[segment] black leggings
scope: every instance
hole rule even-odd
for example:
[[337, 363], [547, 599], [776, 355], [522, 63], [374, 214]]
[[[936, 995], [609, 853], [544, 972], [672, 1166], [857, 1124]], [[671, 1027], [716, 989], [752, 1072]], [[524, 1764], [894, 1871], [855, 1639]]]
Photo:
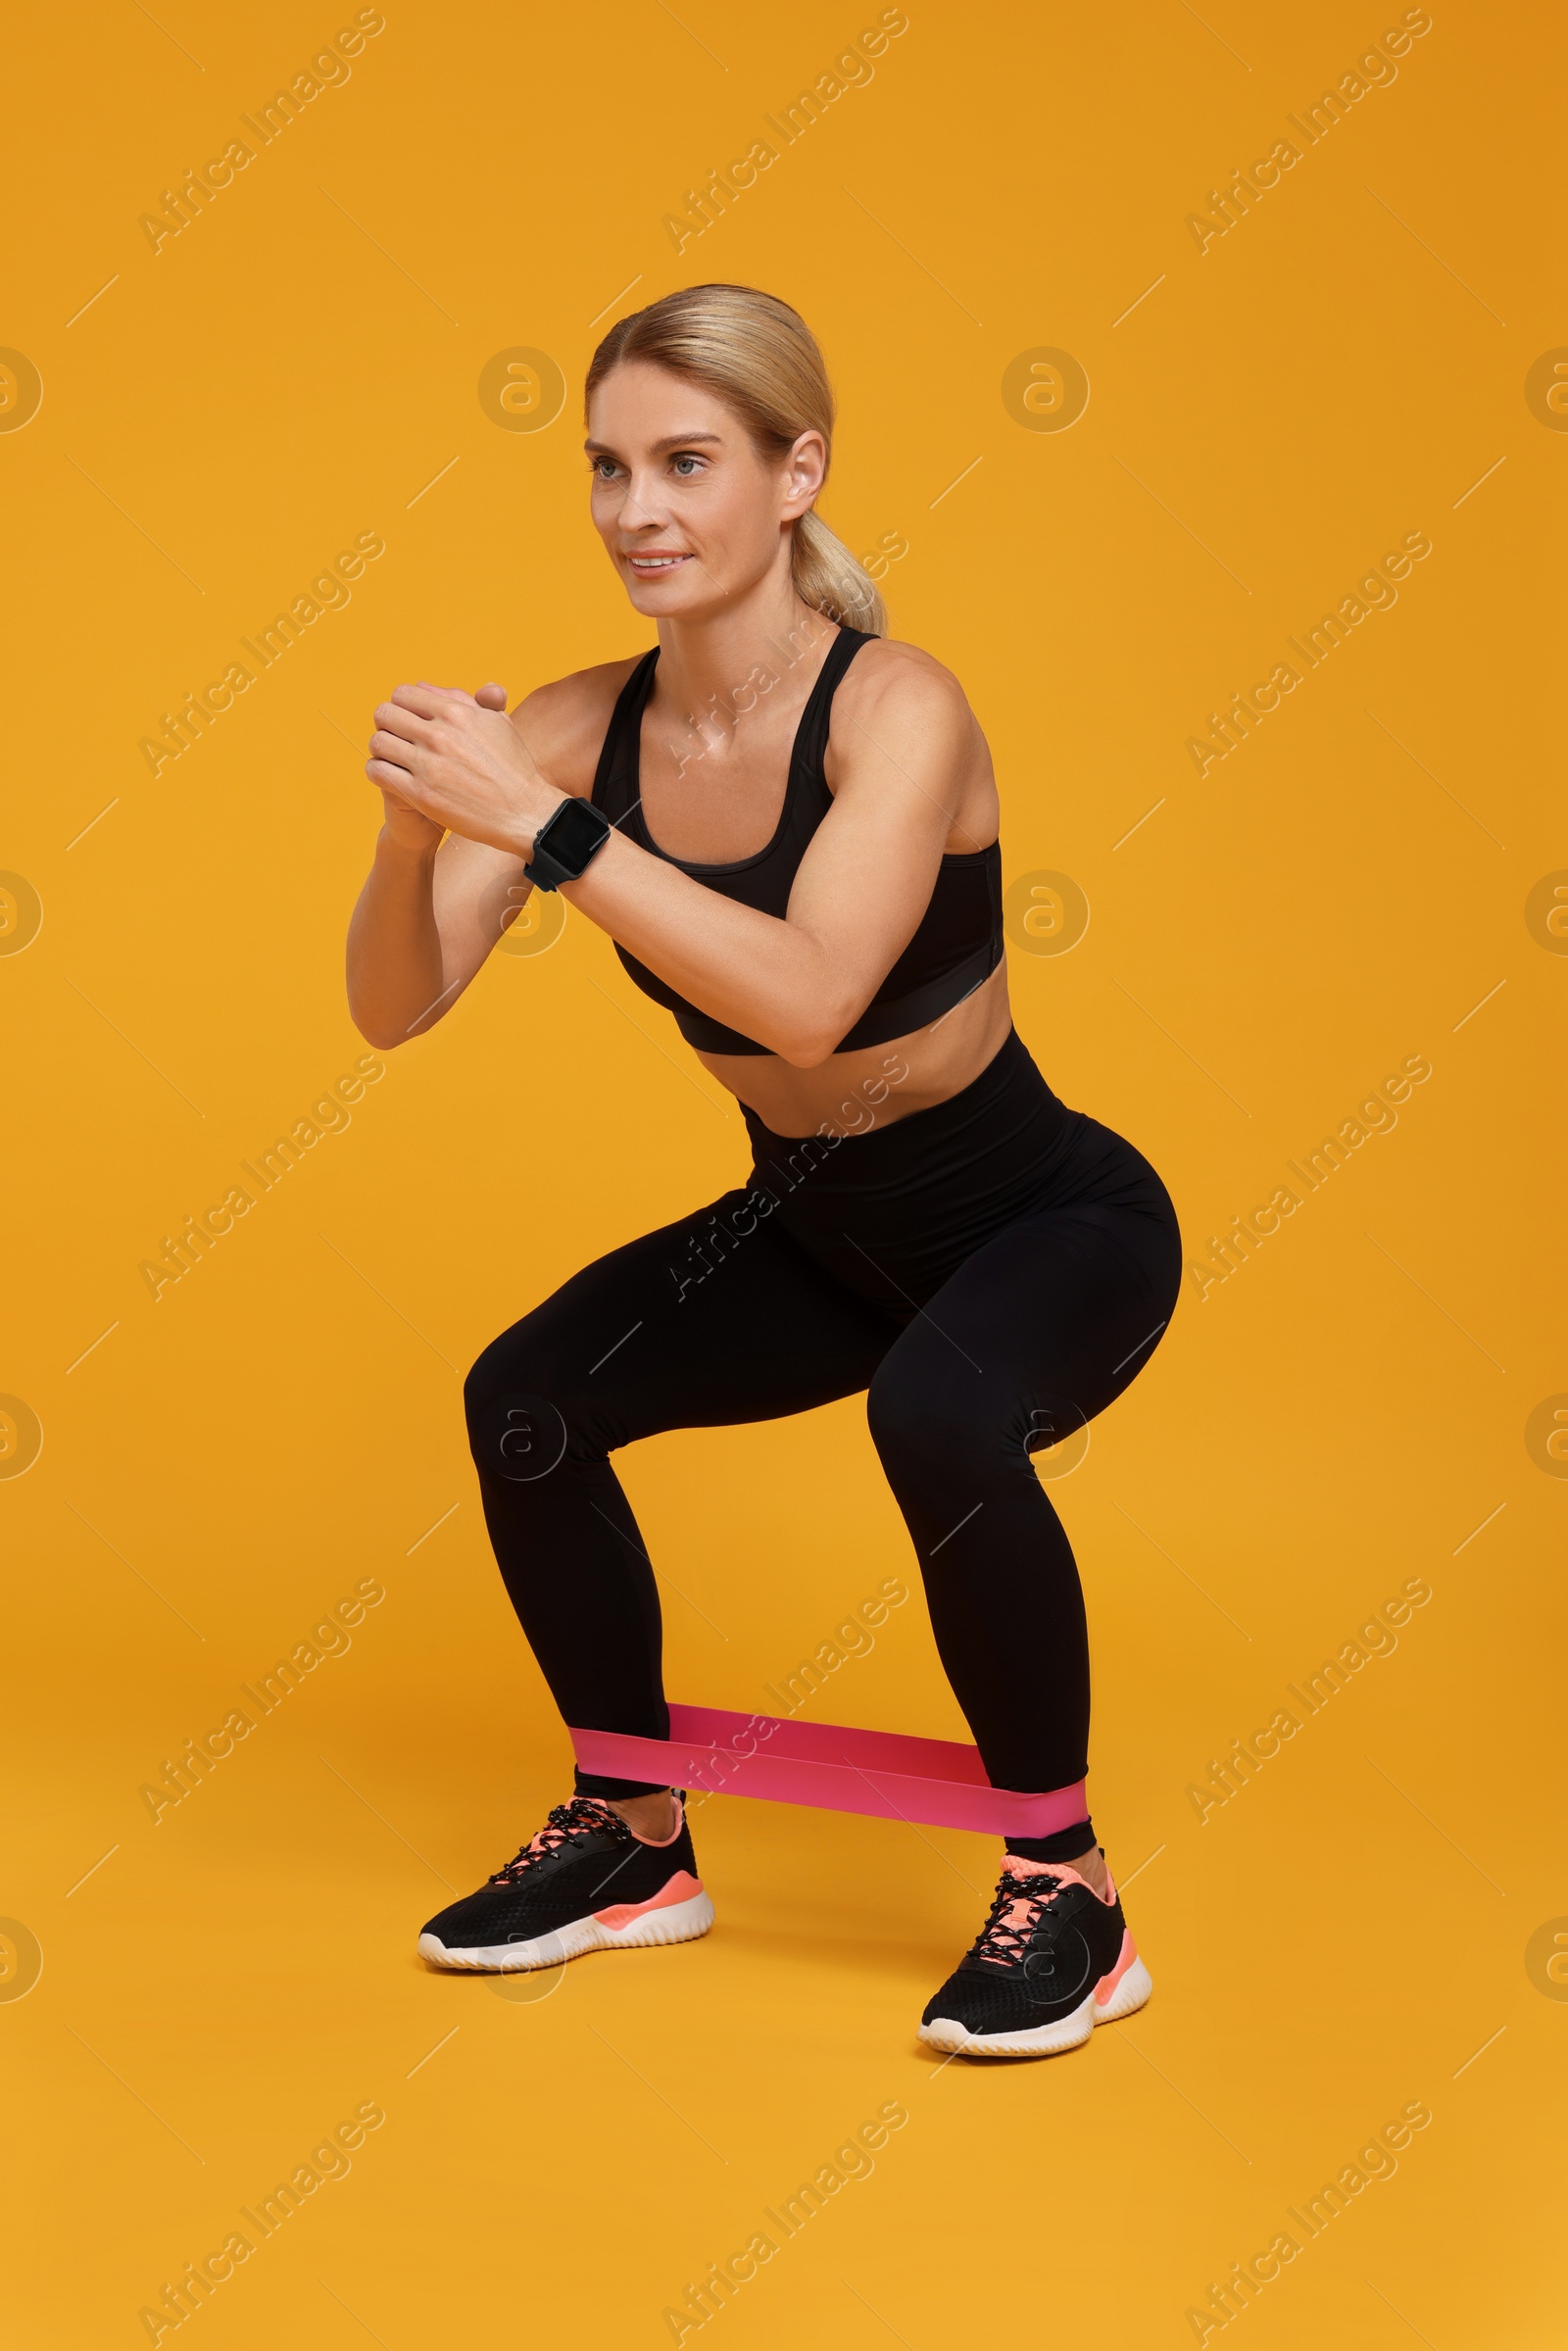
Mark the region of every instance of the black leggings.
[[[756, 1160], [749, 1184], [590, 1264], [485, 1349], [468, 1378], [466, 1403], [488, 1527], [508, 1592], [566, 1724], [665, 1739], [658, 1589], [638, 1527], [608, 1455], [661, 1430], [769, 1420], [867, 1390], [870, 1433], [916, 1549], [938, 1650], [994, 1787], [1038, 1792], [1076, 1784], [1087, 1772], [1089, 1662], [1083, 1598], [1070, 1543], [1028, 1455], [1071, 1441], [1146, 1364], [1173, 1309], [1182, 1269], [1176, 1213], [1156, 1172], [1129, 1143], [1056, 1100], [1014, 1031], [978, 1079], [947, 1102], [838, 1140], [777, 1138], [747, 1112]], [[578, 1775], [581, 1792], [629, 1796], [650, 1784]]]

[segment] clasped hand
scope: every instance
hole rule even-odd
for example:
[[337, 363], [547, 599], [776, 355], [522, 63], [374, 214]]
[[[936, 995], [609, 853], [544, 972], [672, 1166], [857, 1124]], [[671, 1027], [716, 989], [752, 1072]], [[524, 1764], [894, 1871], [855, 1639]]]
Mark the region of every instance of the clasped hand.
[[546, 781], [505, 710], [506, 692], [498, 686], [482, 686], [478, 696], [422, 682], [401, 686], [375, 711], [376, 731], [370, 739], [367, 775], [383, 793], [390, 820], [407, 811], [421, 816], [432, 826], [521, 856], [531, 851], [536, 831], [565, 796]]

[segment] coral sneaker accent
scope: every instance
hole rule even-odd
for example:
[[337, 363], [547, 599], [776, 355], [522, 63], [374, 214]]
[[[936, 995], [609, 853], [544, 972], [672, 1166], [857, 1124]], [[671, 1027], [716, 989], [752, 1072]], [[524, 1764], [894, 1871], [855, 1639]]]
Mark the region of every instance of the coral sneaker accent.
[[594, 1913], [595, 1921], [604, 1928], [623, 1930], [633, 1920], [661, 1909], [678, 1906], [703, 1893], [701, 1881], [685, 1871], [677, 1871], [657, 1894], [640, 1904], [620, 1904]]

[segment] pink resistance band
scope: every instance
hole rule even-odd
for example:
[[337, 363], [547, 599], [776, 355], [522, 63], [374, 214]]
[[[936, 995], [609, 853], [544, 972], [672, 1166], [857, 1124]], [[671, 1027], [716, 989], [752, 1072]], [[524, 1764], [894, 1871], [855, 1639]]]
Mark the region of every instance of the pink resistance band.
[[974, 1746], [956, 1742], [671, 1703], [668, 1741], [581, 1728], [569, 1731], [578, 1766], [587, 1773], [930, 1825], [1019, 1837], [1044, 1837], [1088, 1818], [1083, 1783], [1038, 1794], [992, 1788]]

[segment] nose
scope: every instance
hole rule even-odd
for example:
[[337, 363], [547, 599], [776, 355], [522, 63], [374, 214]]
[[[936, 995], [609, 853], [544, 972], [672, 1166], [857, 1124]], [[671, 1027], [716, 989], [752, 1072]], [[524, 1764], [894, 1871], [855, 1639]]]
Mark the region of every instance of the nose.
[[664, 525], [667, 515], [660, 495], [661, 481], [657, 472], [634, 471], [630, 476], [619, 518], [622, 528], [631, 531], [657, 530]]

